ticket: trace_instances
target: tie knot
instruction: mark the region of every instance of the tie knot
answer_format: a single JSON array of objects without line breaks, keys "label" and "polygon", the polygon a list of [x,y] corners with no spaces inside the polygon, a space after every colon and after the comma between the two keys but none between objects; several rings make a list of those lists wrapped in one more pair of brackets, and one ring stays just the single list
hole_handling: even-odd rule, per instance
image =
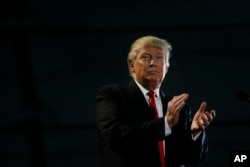
[{"label": "tie knot", "polygon": [[153,98],[155,96],[155,92],[151,90],[146,94],[151,98]]}]

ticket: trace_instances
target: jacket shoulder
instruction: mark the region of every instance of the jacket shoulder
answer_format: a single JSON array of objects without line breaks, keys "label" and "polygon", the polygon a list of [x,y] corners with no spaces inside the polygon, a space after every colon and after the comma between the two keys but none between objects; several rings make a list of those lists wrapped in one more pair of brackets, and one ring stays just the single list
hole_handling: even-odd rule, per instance
[{"label": "jacket shoulder", "polygon": [[108,84],[110,85],[105,85],[99,88],[96,95],[98,97],[116,97],[120,95],[118,94],[123,94],[123,93],[126,88],[126,86],[125,85],[117,84]]},{"label": "jacket shoulder", "polygon": [[110,85],[105,85],[99,88],[97,92],[99,93],[102,92],[117,92],[118,90],[118,92],[125,88],[125,86],[124,85],[116,84],[108,84]]}]

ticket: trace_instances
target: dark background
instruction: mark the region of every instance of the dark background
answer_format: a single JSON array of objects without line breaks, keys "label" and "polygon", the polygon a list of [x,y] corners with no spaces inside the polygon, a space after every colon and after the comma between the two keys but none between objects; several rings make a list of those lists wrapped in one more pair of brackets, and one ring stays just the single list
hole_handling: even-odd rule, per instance
[{"label": "dark background", "polygon": [[202,167],[220,167],[229,165],[229,152],[233,150],[250,150],[250,144],[250,104],[237,99],[235,93],[239,88],[250,92],[250,21],[249,2],[242,1],[174,0],[101,1],[96,0],[88,1],[73,0],[69,1],[50,0],[0,1],[0,73],[1,77],[0,90],[0,167],[96,167],[98,163],[98,148],[95,124],[95,94],[100,86],[111,83],[127,83],[130,79],[127,68],[126,59],[130,44],[137,38],[146,35],[154,35],[167,39],[173,46],[171,66],[163,84],[163,89],[168,93],[173,95],[185,92],[190,94],[189,103],[194,113],[204,99],[208,102],[208,109],[216,109],[217,113],[216,119],[207,129],[209,144],[209,154]]}]

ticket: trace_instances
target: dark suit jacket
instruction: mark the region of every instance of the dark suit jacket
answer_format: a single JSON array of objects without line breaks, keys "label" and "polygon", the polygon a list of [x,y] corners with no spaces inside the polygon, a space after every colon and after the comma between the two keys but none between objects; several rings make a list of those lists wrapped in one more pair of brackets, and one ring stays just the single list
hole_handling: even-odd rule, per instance
[{"label": "dark suit jacket", "polygon": [[[108,85],[101,88],[97,93],[97,124],[100,153],[100,167],[160,167],[159,154],[157,148],[157,141],[165,139],[166,161],[168,167],[180,167],[181,164],[199,165],[206,156],[207,148],[207,140],[204,130],[197,140],[193,141],[190,134],[191,116],[191,111],[187,105],[181,110],[178,124],[172,129],[171,135],[165,137],[164,132],[164,118],[154,119],[153,113],[150,109],[141,91],[133,79],[128,85]],[[164,114],[165,114],[167,107],[167,103],[172,97],[165,95],[161,90],[160,92]]]}]

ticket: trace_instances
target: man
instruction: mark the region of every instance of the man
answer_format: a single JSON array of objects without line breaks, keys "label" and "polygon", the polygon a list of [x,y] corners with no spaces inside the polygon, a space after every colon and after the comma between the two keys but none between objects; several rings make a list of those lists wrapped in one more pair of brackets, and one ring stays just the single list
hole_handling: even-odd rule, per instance
[{"label": "man", "polygon": [[207,151],[207,141],[205,129],[215,117],[215,111],[206,111],[206,102],[202,102],[198,110],[191,119],[191,112],[186,102],[189,96],[187,93],[172,97],[165,94],[160,89],[161,84],[168,70],[171,47],[170,43],[163,39],[153,36],[145,36],[136,40],[132,45],[127,58],[130,75],[133,78],[128,85],[108,85],[101,88],[97,94],[97,123],[100,151],[100,167],[185,167],[185,165],[199,165],[205,158]]}]

